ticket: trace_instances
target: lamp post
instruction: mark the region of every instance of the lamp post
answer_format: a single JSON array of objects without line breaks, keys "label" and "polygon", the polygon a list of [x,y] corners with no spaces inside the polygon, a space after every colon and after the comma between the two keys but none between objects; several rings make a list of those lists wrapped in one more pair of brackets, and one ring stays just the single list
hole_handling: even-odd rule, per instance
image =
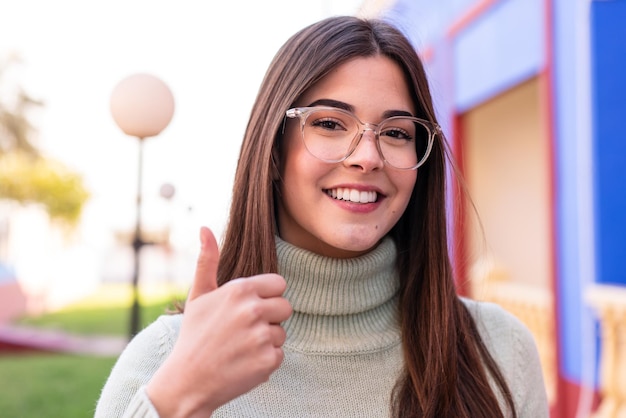
[{"label": "lamp post", "polygon": [[134,256],[134,265],[132,281],[133,299],[131,309],[129,337],[132,338],[139,330],[140,319],[139,304],[139,292],[138,288],[140,272],[140,256],[141,248],[147,244],[142,238],[141,225],[143,145],[145,138],[156,136],[168,125],[172,118],[174,110],[174,97],[166,84],[156,77],[149,74],[140,73],[132,75],[120,81],[113,90],[110,100],[110,109],[114,120],[120,129],[126,134],[137,138],[139,143],[136,212],[136,221],[132,244]]}]

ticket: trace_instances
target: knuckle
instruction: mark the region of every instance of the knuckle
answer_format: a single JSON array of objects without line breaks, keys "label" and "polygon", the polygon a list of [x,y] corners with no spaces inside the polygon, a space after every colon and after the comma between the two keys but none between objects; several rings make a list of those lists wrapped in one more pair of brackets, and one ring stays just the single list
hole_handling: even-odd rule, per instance
[{"label": "knuckle", "polygon": [[247,284],[245,280],[239,279],[233,279],[226,283],[224,287],[228,289],[230,297],[234,299],[240,299],[246,296],[249,292],[249,284]]},{"label": "knuckle", "polygon": [[256,331],[253,333],[253,337],[254,343],[257,347],[261,347],[262,348],[266,346],[270,345],[272,340],[270,331],[268,327],[257,327]]},{"label": "knuckle", "polygon": [[233,281],[236,286],[235,286],[242,296],[243,295],[250,294],[253,288],[252,284],[248,280],[244,279],[235,279],[237,280]]},{"label": "knuckle", "polygon": [[284,358],[284,352],[282,348],[278,347],[274,349],[274,369],[277,369],[281,364]]},{"label": "knuckle", "polygon": [[286,290],[287,284],[285,279],[281,276],[276,274],[276,275],[273,276],[276,283],[280,290],[281,294]]},{"label": "knuckle", "polygon": [[247,308],[245,312],[247,319],[250,323],[255,323],[259,321],[262,317],[263,313],[262,307],[257,303],[250,303]]},{"label": "knuckle", "polygon": [[263,354],[259,360],[259,364],[262,370],[265,370],[268,374],[272,372],[278,368],[282,362],[284,357],[284,353],[282,349],[273,347],[268,347],[263,353]]},{"label": "knuckle", "polygon": [[196,264],[198,269],[202,268],[206,268],[207,265],[208,267],[209,261],[210,261],[206,255],[201,253],[198,257]]},{"label": "knuckle", "polygon": [[285,299],[282,299],[284,305],[283,307],[285,316],[288,317],[292,315],[293,313],[293,307],[289,301]]},{"label": "knuckle", "polygon": [[286,332],[283,327],[278,327],[278,346],[282,346],[285,343],[286,339]]}]

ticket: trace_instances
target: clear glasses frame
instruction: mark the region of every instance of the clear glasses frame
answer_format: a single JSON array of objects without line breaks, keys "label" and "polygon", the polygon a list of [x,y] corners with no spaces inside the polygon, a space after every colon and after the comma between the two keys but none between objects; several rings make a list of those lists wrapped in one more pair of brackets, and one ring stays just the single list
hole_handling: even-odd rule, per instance
[{"label": "clear glasses frame", "polygon": [[[341,162],[348,158],[356,149],[359,144],[364,133],[369,130],[375,134],[377,150],[384,163],[396,169],[405,170],[414,170],[424,164],[428,157],[432,149],[435,135],[441,133],[440,126],[427,120],[409,116],[394,116],[386,119],[377,124],[362,122],[356,115],[349,111],[339,108],[327,106],[314,106],[312,107],[298,107],[286,110],[286,118],[299,118],[301,135],[305,147],[310,154],[319,160],[330,163],[336,163]],[[354,120],[359,127],[351,141],[346,153],[342,157],[335,159],[329,159],[321,157],[312,152],[307,143],[305,136],[305,130],[307,119],[310,114],[319,111],[326,111],[337,112]],[[427,141],[423,155],[417,159],[417,163],[408,167],[399,167],[390,162],[385,156],[381,148],[380,141],[380,127],[385,126],[392,122],[397,120],[408,121],[419,124],[424,128],[428,135]]]}]

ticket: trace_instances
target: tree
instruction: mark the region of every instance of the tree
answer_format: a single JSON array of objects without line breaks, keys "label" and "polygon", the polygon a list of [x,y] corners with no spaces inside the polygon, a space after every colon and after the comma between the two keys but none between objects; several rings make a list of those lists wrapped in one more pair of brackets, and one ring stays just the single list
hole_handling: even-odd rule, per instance
[{"label": "tree", "polygon": [[19,61],[16,56],[10,56],[0,61],[0,92],[6,93],[0,95],[0,199],[6,199],[23,203],[35,203],[42,204],[51,219],[63,221],[68,224],[74,224],[79,220],[82,209],[89,196],[80,175],[71,171],[60,162],[44,157],[32,140],[37,131],[27,117],[31,109],[44,106],[42,102],[32,98],[19,86],[10,85],[5,81],[8,70]]},{"label": "tree", "polygon": [[10,85],[6,82],[6,75],[13,66],[20,62],[16,55],[11,55],[6,58],[0,60],[0,92],[4,93],[0,98],[0,157],[12,152],[19,151],[33,157],[40,156],[39,152],[35,146],[31,142],[30,137],[34,132],[34,128],[27,117],[27,112],[34,107],[44,106],[42,102],[34,99],[27,94],[21,87]]}]

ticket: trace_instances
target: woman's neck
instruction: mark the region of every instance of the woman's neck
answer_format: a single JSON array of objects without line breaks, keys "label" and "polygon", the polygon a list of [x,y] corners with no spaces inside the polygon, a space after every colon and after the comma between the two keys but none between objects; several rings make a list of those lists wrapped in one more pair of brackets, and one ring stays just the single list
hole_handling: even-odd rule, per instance
[{"label": "woman's neck", "polygon": [[356,258],[340,259],[324,257],[292,245],[276,237],[279,272],[288,281],[285,296],[292,305],[295,314],[284,324],[288,334],[287,345],[299,351],[334,352],[368,351],[380,349],[399,342],[397,319],[397,298],[399,282],[395,267],[396,249],[392,239],[386,238],[377,247],[367,254]]}]

